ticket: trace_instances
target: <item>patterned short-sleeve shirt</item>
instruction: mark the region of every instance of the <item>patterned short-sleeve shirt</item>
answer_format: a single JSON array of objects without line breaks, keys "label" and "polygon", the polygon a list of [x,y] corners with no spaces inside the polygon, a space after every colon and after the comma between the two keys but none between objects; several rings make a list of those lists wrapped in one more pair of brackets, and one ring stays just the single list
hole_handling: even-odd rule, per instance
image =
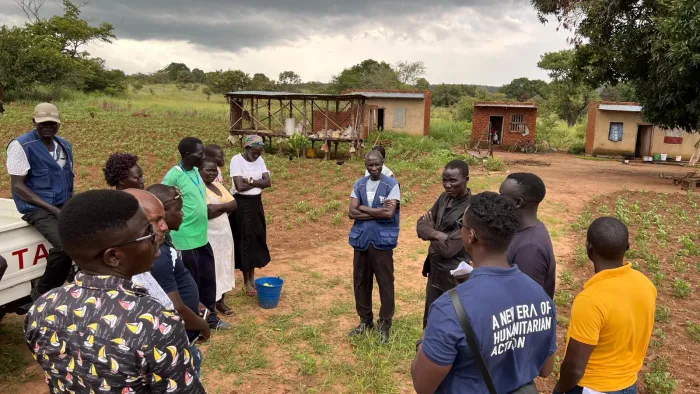
[{"label": "patterned short-sleeve shirt", "polygon": [[73,284],[51,290],[38,299],[25,318],[25,338],[32,353],[44,371],[47,383],[52,393],[74,392],[79,393],[206,393],[194,370],[192,356],[189,352],[187,338],[182,320],[176,312],[166,310],[156,301],[147,295],[147,291],[128,280],[112,276],[92,276],[79,273]]}]

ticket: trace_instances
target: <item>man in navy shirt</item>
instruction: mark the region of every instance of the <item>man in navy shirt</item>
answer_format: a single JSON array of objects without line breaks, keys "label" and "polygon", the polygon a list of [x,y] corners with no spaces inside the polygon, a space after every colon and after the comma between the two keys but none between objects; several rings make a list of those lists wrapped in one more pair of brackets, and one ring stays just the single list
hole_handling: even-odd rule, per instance
[{"label": "man in navy shirt", "polygon": [[556,263],[551,239],[548,231],[544,224],[537,219],[538,207],[545,197],[546,191],[544,182],[537,175],[530,173],[514,173],[509,175],[500,187],[500,194],[512,200],[517,206],[519,218],[519,227],[508,249],[507,257],[510,264],[518,266],[522,272],[529,276],[544,288],[551,299],[554,295],[556,278]]},{"label": "man in navy shirt", "polygon": [[[190,272],[186,269],[178,251],[173,246],[170,236],[166,232],[163,244],[160,247],[160,256],[155,260],[151,269],[151,273],[173,303],[175,309],[184,320],[188,336],[191,343],[201,334],[203,340],[207,340],[210,335],[209,324],[197,313],[205,308],[199,301],[199,290]],[[147,191],[156,197],[161,202],[165,212],[164,219],[169,231],[173,230],[177,231],[183,221],[182,206],[182,198],[175,187],[159,184],[148,187]],[[189,351],[193,355],[197,372],[200,373],[201,353],[193,344]]]},{"label": "man in navy shirt", "polygon": [[[556,322],[553,302],[540,286],[516,267],[509,265],[506,255],[508,246],[518,228],[518,216],[514,203],[507,198],[491,192],[485,192],[472,197],[460,224],[465,248],[472,257],[474,269],[469,280],[456,288],[497,391],[501,393],[508,393],[530,383],[538,376],[549,376],[553,368],[553,355],[556,349]],[[416,356],[410,369],[416,393],[488,393],[483,377],[470,350],[449,295],[444,294],[432,304],[423,338],[418,343]]]}]

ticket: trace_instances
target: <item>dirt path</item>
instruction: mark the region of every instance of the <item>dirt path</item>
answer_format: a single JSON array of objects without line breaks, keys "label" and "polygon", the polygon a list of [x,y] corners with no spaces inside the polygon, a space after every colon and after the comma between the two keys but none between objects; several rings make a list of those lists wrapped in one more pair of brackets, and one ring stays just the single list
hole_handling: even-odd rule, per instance
[{"label": "dirt path", "polygon": [[[289,317],[294,324],[306,324],[321,328],[323,341],[334,346],[330,365],[347,364],[347,368],[353,368],[352,346],[344,335],[356,322],[352,292],[352,249],[347,246],[346,235],[350,222],[344,218],[339,226],[330,226],[329,222],[305,223],[290,228],[287,212],[279,207],[292,205],[288,199],[295,194],[293,185],[281,185],[277,190],[266,195],[266,206],[274,217],[269,233],[273,262],[258,275],[282,276],[285,280],[285,288],[279,308],[272,310],[260,310],[253,300],[237,294],[227,298],[237,312],[230,322],[239,327],[248,324],[263,324]],[[672,192],[680,191],[670,181],[659,178],[659,172],[681,174],[686,171],[682,168],[642,165],[625,165],[618,162],[584,160],[563,154],[528,156],[517,154],[496,154],[505,160],[535,160],[537,165],[508,165],[509,172],[534,172],[542,178],[547,186],[547,196],[539,213],[553,234],[555,252],[560,263],[568,260],[576,245],[572,245],[567,230],[589,200],[599,194],[605,194],[625,188]],[[271,363],[265,368],[243,373],[224,373],[219,370],[205,371],[204,380],[209,393],[306,392],[307,388],[315,388],[317,392],[344,392],[361,390],[342,386],[343,381],[333,381],[331,367],[326,377],[301,375],[287,346],[268,342],[263,349]],[[428,246],[415,236],[415,221],[432,203],[441,190],[441,185],[436,184],[423,193],[416,193],[413,202],[402,211],[402,229],[399,246],[395,253],[395,268],[397,303],[396,319],[422,315],[425,280],[420,273]],[[40,371],[32,362],[26,371],[33,377],[26,383],[0,385],[0,392],[29,392],[40,394],[47,392]],[[393,376],[396,385],[392,391],[412,392],[408,372],[409,365],[404,365]],[[231,336],[223,336],[204,348],[205,354],[220,357],[219,349],[224,341],[244,340]],[[496,191],[505,173],[491,175],[490,187]],[[346,196],[349,191],[344,184],[332,187],[334,191]],[[552,390],[552,378],[540,383],[540,390]],[[487,178],[485,173],[473,173],[472,180]],[[342,199],[341,213],[345,216],[346,200]],[[256,344],[240,342],[242,349]],[[323,315],[328,310],[338,310],[337,314]],[[281,331],[292,327],[279,325]],[[23,357],[29,357],[27,351],[23,349]],[[8,317],[12,323],[19,318]],[[262,338],[247,338],[254,342]],[[238,274],[237,283],[243,283]],[[375,288],[375,301],[379,297]],[[325,385],[324,379],[333,383]]]}]

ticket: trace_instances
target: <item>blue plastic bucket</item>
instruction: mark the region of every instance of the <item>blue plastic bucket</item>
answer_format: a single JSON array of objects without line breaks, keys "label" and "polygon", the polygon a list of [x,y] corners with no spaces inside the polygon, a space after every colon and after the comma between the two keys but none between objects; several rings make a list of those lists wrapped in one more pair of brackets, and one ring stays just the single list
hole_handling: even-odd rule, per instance
[{"label": "blue plastic bucket", "polygon": [[277,307],[284,281],[280,278],[276,277],[263,277],[255,280],[255,284],[257,292],[258,302],[263,309],[272,309]]}]

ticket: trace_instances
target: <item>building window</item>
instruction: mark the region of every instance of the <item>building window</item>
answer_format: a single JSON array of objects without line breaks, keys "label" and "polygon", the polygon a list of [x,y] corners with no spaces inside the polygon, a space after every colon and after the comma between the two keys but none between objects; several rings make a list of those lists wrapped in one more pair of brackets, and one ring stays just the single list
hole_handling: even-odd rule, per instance
[{"label": "building window", "polygon": [[683,135],[684,131],[676,128],[676,129],[669,130],[665,130],[664,141],[665,144],[682,144],[683,142]]},{"label": "building window", "polygon": [[623,128],[623,123],[617,122],[612,122],[610,123],[609,132],[609,140],[614,142],[618,142],[622,140]]},{"label": "building window", "polygon": [[392,127],[395,128],[405,128],[406,126],[406,109],[403,107],[396,107],[394,110],[394,114]]},{"label": "building window", "polygon": [[513,114],[512,116],[511,114],[510,132],[519,133],[524,134],[527,128],[526,124],[524,120],[524,114]]}]

